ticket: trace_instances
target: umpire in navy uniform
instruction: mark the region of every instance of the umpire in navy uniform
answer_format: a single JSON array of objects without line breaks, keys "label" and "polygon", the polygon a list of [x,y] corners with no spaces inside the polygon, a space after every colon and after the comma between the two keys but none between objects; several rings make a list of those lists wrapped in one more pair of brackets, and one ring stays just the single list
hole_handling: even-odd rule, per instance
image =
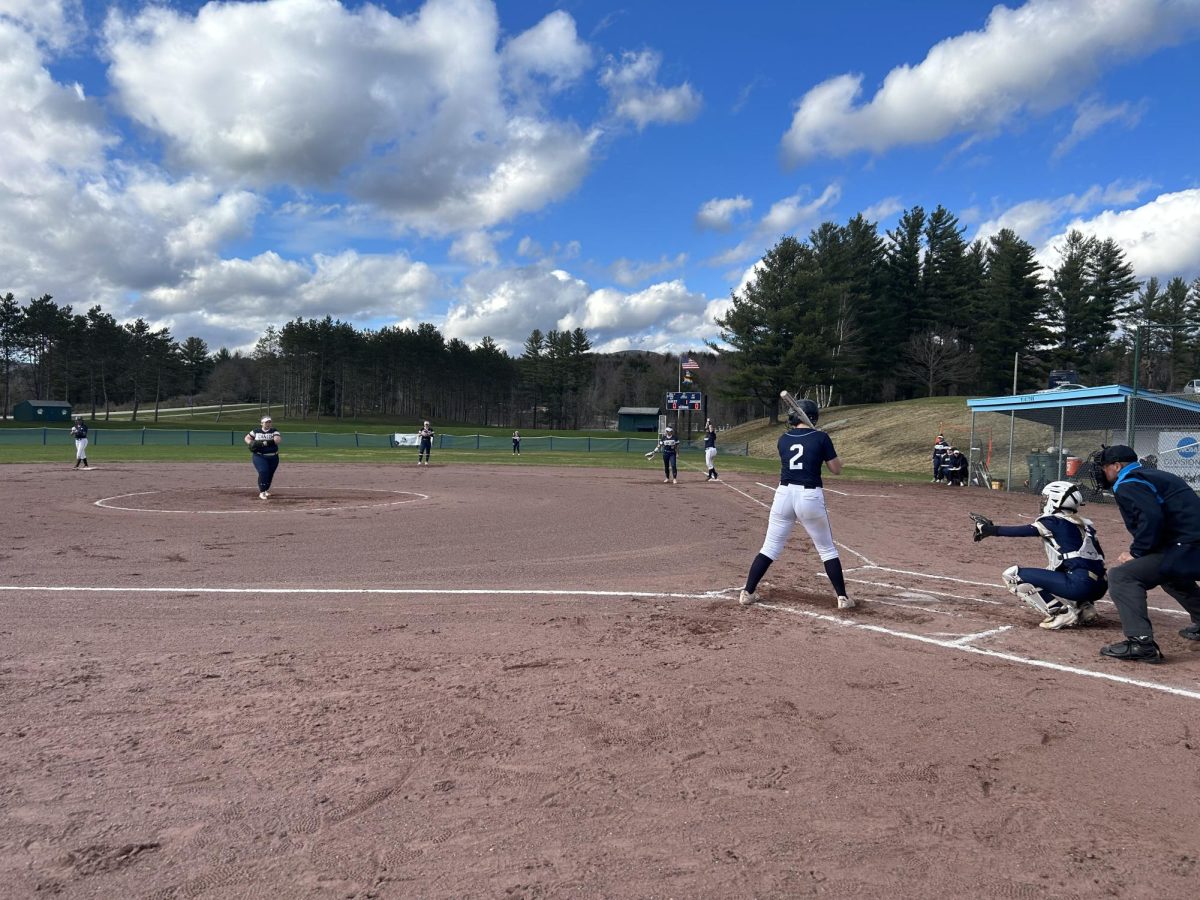
[{"label": "umpire in navy uniform", "polygon": [[1171,473],[1143,466],[1133,449],[1124,445],[1107,446],[1093,456],[1093,469],[1099,488],[1111,487],[1126,527],[1133,539],[1129,548],[1118,557],[1118,565],[1109,570],[1109,594],[1119,613],[1125,640],[1102,647],[1100,655],[1123,660],[1158,663],[1165,658],[1155,640],[1147,606],[1147,590],[1159,586],[1188,612],[1193,623],[1179,632],[1185,639],[1200,640],[1200,589],[1196,580],[1200,575],[1200,498],[1184,480]]}]

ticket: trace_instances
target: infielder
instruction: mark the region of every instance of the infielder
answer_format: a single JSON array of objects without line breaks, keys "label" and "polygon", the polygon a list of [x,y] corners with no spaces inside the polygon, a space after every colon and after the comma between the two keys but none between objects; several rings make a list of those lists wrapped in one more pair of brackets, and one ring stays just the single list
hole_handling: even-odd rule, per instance
[{"label": "infielder", "polygon": [[428,467],[432,442],[432,438],[435,433],[429,421],[424,421],[422,429],[418,433],[419,440],[418,465],[422,465],[422,459],[424,463]]},{"label": "infielder", "polygon": [[1069,481],[1056,481],[1046,485],[1041,494],[1045,501],[1041,516],[1030,525],[997,525],[983,515],[971,514],[975,522],[974,541],[980,541],[987,537],[1041,537],[1049,568],[1010,567],[1001,574],[1008,590],[1044,617],[1040,628],[1054,630],[1096,622],[1098,618],[1094,605],[1108,590],[1104,557],[1092,521],[1078,514],[1078,509],[1085,502],[1078,486]]},{"label": "infielder", "polygon": [[75,441],[76,451],[76,459],[74,468],[78,469],[82,465],[82,469],[90,469],[87,459],[88,433],[88,428],[82,416],[76,416],[70,432]]},{"label": "infielder", "polygon": [[[838,609],[851,609],[856,604],[848,597],[839,555],[834,543],[824,499],[821,469],[823,463],[835,476],[843,469],[830,437],[824,432],[807,427],[796,409],[788,414],[789,429],[779,438],[777,446],[781,462],[780,484],[776,491],[770,512],[767,534],[761,549],[752,562],[739,602],[743,607],[756,603],[755,590],[771,564],[780,554],[796,522],[800,522],[808,533],[823,563],[827,575],[836,595]],[[799,400],[799,404],[815,426],[819,411],[813,400]]]},{"label": "infielder", "polygon": [[279,463],[278,448],[281,441],[281,435],[273,426],[271,417],[265,415],[260,421],[260,426],[245,434],[244,441],[250,450],[252,460],[258,476],[259,498],[265,500],[269,498],[271,484]]},{"label": "infielder", "polygon": [[664,432],[660,437],[655,451],[661,452],[665,475],[663,483],[677,483],[677,457],[679,442],[675,436],[673,427],[667,426]]},{"label": "infielder", "polygon": [[717,453],[716,442],[716,430],[710,419],[706,421],[705,427],[704,446],[705,463],[708,473],[707,480],[711,481],[715,480],[719,480],[717,472],[715,468],[715,461]]}]

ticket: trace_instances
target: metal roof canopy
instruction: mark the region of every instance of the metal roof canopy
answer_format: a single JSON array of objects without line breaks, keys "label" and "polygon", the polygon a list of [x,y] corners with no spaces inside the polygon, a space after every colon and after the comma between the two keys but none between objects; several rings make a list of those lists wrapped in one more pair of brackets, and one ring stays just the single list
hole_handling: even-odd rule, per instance
[{"label": "metal roof canopy", "polygon": [[1133,388],[1124,385],[1114,384],[1077,390],[1051,391],[967,400],[967,406],[974,413],[990,412],[1014,415],[1018,418],[1057,428],[1061,425],[1067,430],[1093,430],[1098,429],[1121,430],[1125,429],[1127,401],[1132,397],[1137,404],[1136,421],[1137,429],[1167,429],[1179,427],[1179,411],[1200,416],[1200,395],[1183,395],[1163,394],[1139,390],[1134,398]]}]

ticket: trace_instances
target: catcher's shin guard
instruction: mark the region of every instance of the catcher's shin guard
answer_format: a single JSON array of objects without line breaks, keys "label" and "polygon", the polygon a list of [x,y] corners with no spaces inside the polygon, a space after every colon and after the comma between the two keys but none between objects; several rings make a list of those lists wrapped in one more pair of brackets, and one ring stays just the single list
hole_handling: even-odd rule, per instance
[{"label": "catcher's shin guard", "polygon": [[1021,580],[1018,573],[1018,567],[1014,565],[1003,571],[1002,577],[1008,589],[1023,602],[1045,617],[1051,617],[1062,611],[1058,609],[1052,611],[1045,596],[1040,589]]}]

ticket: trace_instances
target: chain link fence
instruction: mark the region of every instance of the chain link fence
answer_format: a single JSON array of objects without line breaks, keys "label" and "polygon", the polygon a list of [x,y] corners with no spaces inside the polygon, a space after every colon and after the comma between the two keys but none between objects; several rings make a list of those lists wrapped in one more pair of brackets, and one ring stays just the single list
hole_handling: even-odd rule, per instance
[{"label": "chain link fence", "polygon": [[1133,447],[1145,464],[1170,471],[1200,491],[1200,395],[1137,392],[1119,385],[1068,392],[1056,392],[968,401],[971,412],[970,484],[1000,490],[1039,493],[1048,482],[1059,480],[1077,481],[1091,500],[1103,500],[1092,485],[1088,463],[1090,456],[1103,445],[1125,444]]}]

